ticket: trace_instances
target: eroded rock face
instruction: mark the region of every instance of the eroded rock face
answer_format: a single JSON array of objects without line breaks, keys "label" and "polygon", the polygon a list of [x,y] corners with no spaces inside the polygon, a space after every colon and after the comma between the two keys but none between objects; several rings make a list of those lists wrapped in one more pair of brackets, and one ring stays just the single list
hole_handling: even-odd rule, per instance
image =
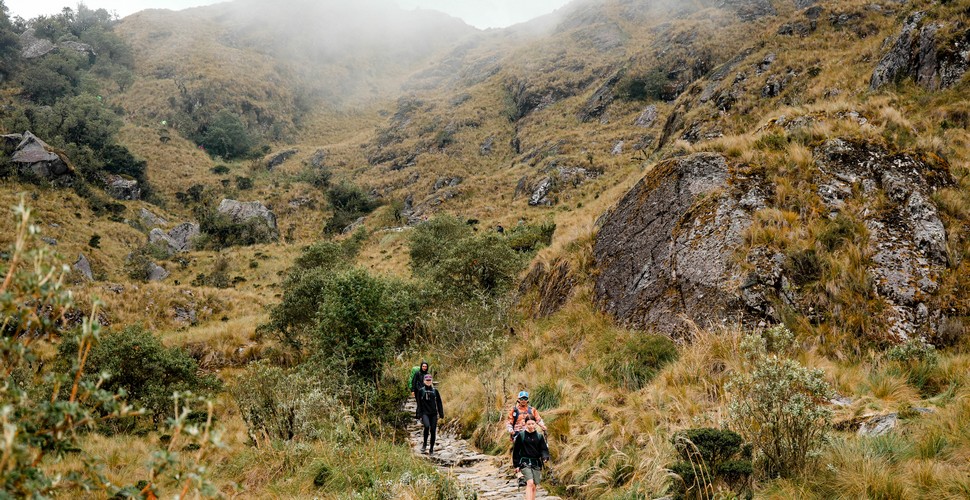
[{"label": "eroded rock face", "polygon": [[288,149],[274,154],[266,158],[266,169],[271,170],[280,165],[290,158],[298,153],[300,151],[297,149]]},{"label": "eroded rock face", "polygon": [[81,253],[76,261],[73,263],[72,268],[83,276],[87,281],[93,281],[94,277],[90,262],[85,255]]},{"label": "eroded rock face", "polygon": [[626,195],[615,210],[607,216],[598,234],[594,254],[600,272],[595,285],[596,297],[607,311],[632,326],[640,328],[654,328],[674,336],[686,336],[690,330],[686,320],[703,325],[724,319],[741,309],[737,291],[740,287],[741,276],[732,259],[732,255],[741,242],[744,229],[750,225],[751,213],[732,197],[724,194],[729,176],[727,160],[721,155],[701,153],[661,163]]},{"label": "eroded rock face", "polygon": [[[721,155],[702,153],[660,163],[603,219],[593,253],[600,271],[594,290],[602,307],[627,325],[656,330],[677,337],[689,333],[688,319],[702,327],[725,320],[753,323],[781,321],[778,305],[812,319],[814,300],[795,283],[806,277],[792,274],[792,256],[764,247],[742,246],[743,236],[758,211],[769,207],[773,186],[760,179],[745,177],[730,168]],[[854,217],[867,228],[867,274],[874,288],[874,295],[885,305],[883,322],[891,339],[902,340],[917,336],[932,337],[947,319],[934,298],[947,271],[948,256],[945,228],[932,201],[934,191],[953,182],[945,161],[917,155],[892,154],[875,145],[833,139],[816,148],[812,173],[818,199],[834,220],[851,205]]]},{"label": "eroded rock face", "polygon": [[274,232],[278,231],[276,215],[260,202],[256,201],[248,202],[243,202],[227,199],[223,199],[218,206],[217,211],[222,214],[227,215],[234,223],[243,223],[254,218],[262,218]]},{"label": "eroded rock face", "polygon": [[949,87],[959,82],[970,66],[970,28],[957,28],[957,36],[949,36],[944,44],[939,35],[945,24],[925,22],[925,12],[916,12],[907,18],[900,34],[876,67],[870,81],[870,88],[876,89],[884,85],[896,82],[910,76],[921,86],[929,90],[936,90]]},{"label": "eroded rock face", "polygon": [[110,196],[119,200],[140,200],[141,189],[137,180],[116,175],[108,175],[104,177],[105,187],[105,192]]}]

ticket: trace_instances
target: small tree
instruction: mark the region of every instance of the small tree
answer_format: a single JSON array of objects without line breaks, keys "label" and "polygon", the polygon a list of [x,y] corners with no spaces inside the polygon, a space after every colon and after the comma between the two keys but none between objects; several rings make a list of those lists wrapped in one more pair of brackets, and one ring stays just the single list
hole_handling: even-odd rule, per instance
[{"label": "small tree", "polygon": [[667,467],[674,476],[672,488],[677,498],[691,497],[700,498],[722,498],[718,495],[726,490],[738,495],[751,496],[749,479],[752,473],[751,446],[745,444],[740,435],[727,429],[697,428],[676,432],[672,438],[672,442],[681,460]]},{"label": "small tree", "polygon": [[746,360],[745,369],[728,384],[727,388],[733,397],[729,409],[734,426],[755,446],[755,466],[767,477],[791,477],[802,473],[820,453],[830,427],[832,414],[826,403],[833,391],[824,379],[822,370],[810,370],[787,356],[795,344],[793,334],[782,326],[765,331],[763,335],[749,334],[742,341],[741,348]]},{"label": "small tree", "polygon": [[209,153],[227,158],[235,158],[243,156],[249,152],[253,145],[252,140],[245,126],[236,114],[224,109],[217,114],[213,120],[203,131],[199,142]]}]

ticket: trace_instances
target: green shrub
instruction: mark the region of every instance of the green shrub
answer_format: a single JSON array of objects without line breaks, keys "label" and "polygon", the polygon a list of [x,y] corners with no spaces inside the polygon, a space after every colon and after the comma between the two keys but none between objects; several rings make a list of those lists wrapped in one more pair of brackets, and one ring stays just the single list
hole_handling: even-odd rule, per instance
[{"label": "green shrub", "polygon": [[241,191],[248,190],[253,188],[253,183],[252,179],[244,176],[237,176],[235,179],[236,184],[236,188]]},{"label": "green shrub", "polygon": [[324,229],[326,233],[331,234],[340,233],[348,226],[359,218],[368,214],[381,205],[358,186],[347,182],[343,182],[332,187],[326,192],[333,214],[332,218],[328,221]]},{"label": "green shrub", "polygon": [[950,382],[940,368],[940,357],[934,346],[919,339],[911,339],[906,342],[892,347],[886,352],[885,357],[890,364],[890,371],[894,374],[904,376],[910,384],[917,388],[924,397],[933,396],[944,390]]},{"label": "green shrub", "polygon": [[427,278],[442,290],[449,297],[460,300],[466,300],[479,295],[495,297],[508,290],[525,263],[523,258],[509,246],[508,240],[495,233],[477,235],[463,223],[454,217],[443,216],[420,225],[412,232],[410,249],[411,265],[417,275]]},{"label": "green shrub", "polygon": [[615,90],[615,94],[621,99],[632,101],[636,100],[640,101],[645,100],[662,100],[667,97],[669,81],[663,70],[659,68],[656,68],[644,74],[633,74],[625,76],[617,83]]},{"label": "green shrub", "polygon": [[312,440],[326,436],[341,441],[346,440],[354,431],[353,421],[347,419],[348,413],[335,396],[334,380],[325,381],[324,376],[257,363],[247,368],[231,388],[230,392],[247,426],[249,437],[257,444],[270,440]]},{"label": "green shrub", "polygon": [[307,165],[297,177],[297,181],[305,182],[319,189],[324,190],[328,189],[331,185],[332,172],[328,168],[321,166],[315,167]]},{"label": "green shrub", "polygon": [[231,170],[229,166],[227,165],[221,164],[216,166],[211,169],[212,173],[213,173],[217,175],[223,175],[228,174]]},{"label": "green shrub", "polygon": [[533,388],[531,394],[531,399],[530,403],[538,410],[545,410],[555,408],[559,406],[563,393],[563,385],[560,383],[555,385],[549,384],[541,384]]},{"label": "green shrub", "polygon": [[679,461],[667,467],[673,474],[672,489],[676,498],[692,497],[701,498],[716,498],[738,496],[752,497],[752,493],[750,478],[753,472],[751,458],[751,445],[745,445],[740,435],[730,430],[709,428],[696,428],[676,432],[671,440],[679,456]]},{"label": "green shrub", "polygon": [[854,241],[860,236],[864,234],[865,228],[859,223],[840,213],[834,219],[828,220],[816,236],[816,241],[826,250],[831,252],[841,248],[844,243]]},{"label": "green shrub", "polygon": [[253,148],[253,141],[248,132],[245,125],[237,115],[228,110],[222,109],[201,132],[198,142],[208,152],[213,155],[217,155],[227,159],[245,156]]},{"label": "green shrub", "polygon": [[192,282],[192,286],[208,286],[222,289],[229,288],[232,284],[229,277],[229,261],[224,256],[220,256],[214,263],[212,269],[208,275],[200,273]]},{"label": "green shrub", "polygon": [[784,134],[764,134],[754,144],[755,148],[760,150],[777,151],[783,151],[787,148],[788,140]]},{"label": "green shrub", "polygon": [[550,245],[557,225],[551,221],[535,225],[520,225],[506,232],[509,246],[513,249],[519,252],[532,252],[537,250],[542,247]]},{"label": "green shrub", "polygon": [[618,386],[634,391],[642,389],[655,377],[664,366],[676,360],[679,356],[676,344],[666,336],[651,334],[638,334],[609,345],[610,350],[604,363],[604,368],[609,379]]},{"label": "green shrub", "polygon": [[362,269],[350,269],[334,274],[323,282],[324,288],[315,307],[314,348],[316,355],[329,362],[336,362],[352,376],[361,380],[376,381],[383,365],[407,339],[407,334],[413,331],[421,312],[420,296],[410,284],[394,279],[375,276]]},{"label": "green shrub", "polygon": [[821,277],[823,270],[823,262],[815,249],[807,249],[791,252],[785,262],[785,269],[794,284],[798,286],[803,286],[816,281]]},{"label": "green shrub", "polygon": [[809,370],[786,356],[794,348],[793,335],[783,326],[766,331],[763,335],[753,334],[744,337],[741,348],[746,360],[744,369],[726,386],[732,397],[729,407],[730,416],[734,425],[755,447],[755,465],[764,476],[771,478],[796,476],[804,472],[819,454],[826,441],[831,422],[832,412],[826,404],[833,394],[821,370]]},{"label": "green shrub", "polygon": [[[187,391],[207,391],[218,387],[217,380],[198,376],[197,362],[182,349],[165,347],[150,331],[137,326],[127,328],[119,332],[102,336],[101,341],[92,348],[87,357],[86,370],[90,373],[108,373],[112,375],[101,386],[111,392],[124,391],[130,403],[144,407],[158,424],[165,418],[172,416],[172,393]],[[66,367],[78,358],[78,343],[74,338],[61,343],[58,352],[59,366]],[[98,377],[89,377],[94,381]]]},{"label": "green shrub", "polygon": [[278,235],[263,218],[257,217],[241,222],[235,222],[227,215],[221,213],[214,209],[198,207],[196,214],[200,227],[200,236],[195,243],[200,247],[219,250],[233,246],[245,246],[266,243],[277,240]]}]

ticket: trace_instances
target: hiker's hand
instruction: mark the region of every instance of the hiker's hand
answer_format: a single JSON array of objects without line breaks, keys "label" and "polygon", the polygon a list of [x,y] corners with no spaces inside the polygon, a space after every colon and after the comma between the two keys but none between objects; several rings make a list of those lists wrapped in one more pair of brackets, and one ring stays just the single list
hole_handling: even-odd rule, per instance
[{"label": "hiker's hand", "polygon": [[518,474],[520,472],[520,468],[517,467],[515,470],[516,473]]}]

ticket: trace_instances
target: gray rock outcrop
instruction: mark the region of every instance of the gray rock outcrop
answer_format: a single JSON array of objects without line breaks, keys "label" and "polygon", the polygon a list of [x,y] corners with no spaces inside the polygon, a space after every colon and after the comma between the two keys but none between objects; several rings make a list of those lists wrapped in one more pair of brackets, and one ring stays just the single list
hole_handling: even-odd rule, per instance
[{"label": "gray rock outcrop", "polygon": [[970,66],[970,29],[962,28],[963,32],[957,36],[948,38],[945,44],[937,37],[945,25],[940,23],[927,23],[925,12],[916,12],[907,18],[900,33],[876,67],[870,80],[870,88],[875,89],[911,76],[921,86],[929,90],[937,90],[949,87],[959,82]]},{"label": "gray rock outcrop", "polygon": [[57,153],[48,145],[29,131],[26,131],[10,160],[22,173],[31,174],[39,178],[53,182],[62,177],[73,175],[73,169],[65,157]]},{"label": "gray rock outcrop", "polygon": [[687,319],[702,325],[731,316],[742,307],[738,295],[732,292],[740,288],[742,277],[731,258],[732,250],[741,244],[743,232],[750,224],[752,214],[730,196],[717,194],[727,188],[728,164],[722,155],[702,153],[660,163],[621,200],[616,210],[605,218],[595,243],[594,254],[600,272],[595,285],[596,297],[604,309],[632,326],[643,328],[653,327],[675,336],[687,336]]},{"label": "gray rock outcrop", "polygon": [[139,211],[139,218],[144,226],[149,228],[162,227],[168,225],[168,221],[164,218],[153,213],[145,208],[141,208]]},{"label": "gray rock outcrop", "polygon": [[167,270],[157,264],[152,262],[148,267],[148,281],[152,282],[161,281],[167,278],[170,274]]},{"label": "gray rock outcrop", "polygon": [[[743,235],[751,225],[755,213],[770,206],[772,186],[759,178],[747,177],[731,169],[721,155],[701,153],[660,163],[604,217],[593,251],[599,271],[594,290],[601,307],[625,323],[638,328],[653,328],[676,337],[689,334],[691,321],[702,327],[725,321],[752,323],[781,321],[778,305],[811,318],[816,313],[810,292],[803,295],[801,285],[817,278],[796,270],[797,256],[754,244],[744,245]],[[811,172],[818,199],[833,222],[850,206],[867,232],[867,256],[865,274],[874,287],[874,294],[886,307],[880,321],[889,339],[902,340],[916,336],[933,337],[946,318],[934,298],[940,288],[949,258],[946,231],[932,200],[934,191],[953,182],[946,165],[919,155],[892,154],[874,145],[833,139],[816,148]]]},{"label": "gray rock outcrop", "polygon": [[235,223],[244,223],[257,218],[264,220],[265,222],[274,233],[278,233],[277,220],[276,215],[260,202],[256,201],[248,202],[244,202],[228,199],[223,199],[217,208],[218,212],[227,216]]},{"label": "gray rock outcrop", "polygon": [[[266,169],[271,170],[280,165],[290,158],[298,153],[300,151],[297,149],[288,149],[283,151],[279,152],[267,157],[266,162]],[[322,163],[322,157],[321,160]]]},{"label": "gray rock outcrop", "polygon": [[200,233],[200,226],[196,223],[186,222],[177,226],[166,233],[162,229],[156,228],[152,229],[149,234],[149,243],[161,246],[167,250],[170,255],[175,253],[186,252],[193,250],[193,241]]},{"label": "gray rock outcrop", "polygon": [[52,51],[56,48],[55,44],[49,40],[37,37],[33,28],[25,30],[20,36],[21,56],[25,59],[33,59],[44,56]]},{"label": "gray rock outcrop", "polygon": [[137,180],[116,175],[107,175],[104,177],[105,187],[105,192],[110,196],[119,200],[139,200],[141,195],[141,189]]},{"label": "gray rock outcrop", "polygon": [[656,122],[658,115],[658,111],[657,106],[652,104],[646,107],[634,122],[636,126],[644,128],[649,128]]},{"label": "gray rock outcrop", "polygon": [[74,263],[73,262],[72,268],[84,277],[87,281],[93,281],[94,278],[90,262],[82,252]]}]

